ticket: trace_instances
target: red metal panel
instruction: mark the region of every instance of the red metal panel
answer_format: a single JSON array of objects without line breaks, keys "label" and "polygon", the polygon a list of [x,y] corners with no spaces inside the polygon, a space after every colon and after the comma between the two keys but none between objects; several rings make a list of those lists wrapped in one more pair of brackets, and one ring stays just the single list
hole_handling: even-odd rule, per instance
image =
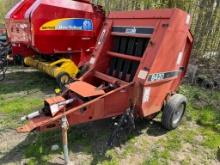
[{"label": "red metal panel", "polygon": [[171,17],[174,10],[172,9],[151,9],[153,10],[137,11],[115,11],[110,13],[109,16],[110,19],[169,19]]},{"label": "red metal panel", "polygon": [[[174,71],[178,71],[182,67],[186,68],[188,63],[182,63],[178,64],[178,59],[182,52],[183,55],[181,61],[188,60],[190,55],[191,49],[184,51],[188,48],[184,47],[187,43],[192,46],[192,42],[188,42],[187,38],[189,29],[188,25],[186,23],[187,14],[179,10],[175,9],[172,16],[168,22],[164,20],[161,22],[159,28],[154,40],[155,46],[159,46],[155,55],[155,59],[152,60],[151,64],[145,63],[150,67],[149,75],[151,74],[165,72]],[[166,79],[166,81],[161,80],[151,83],[145,82],[145,89],[146,87],[150,88],[149,97],[151,98],[147,102],[143,103],[142,108],[143,116],[147,116],[160,110],[167,95],[173,92],[175,92],[182,79],[185,74],[180,72],[180,74],[170,79]],[[152,55],[153,47],[148,53],[148,57]],[[146,61],[150,61],[147,57]],[[161,31],[161,33],[158,32]],[[158,39],[161,38],[163,39]]]},{"label": "red metal panel", "polygon": [[47,103],[51,105],[57,103],[64,101],[66,100],[61,96],[56,96],[58,97],[49,98],[45,100]]},{"label": "red metal panel", "polygon": [[24,17],[25,12],[29,9],[29,7],[36,1],[34,0],[23,0],[21,1],[17,4],[7,13],[6,18],[7,19],[11,19],[9,18],[20,20],[18,19],[23,19]]},{"label": "red metal panel", "polygon": [[[30,53],[29,48],[33,48],[33,53],[28,56],[34,55],[39,53],[44,55],[63,54],[73,54],[73,60],[78,64],[81,58],[83,63],[88,59],[88,53],[86,54],[86,50],[94,46],[105,16],[103,11],[100,7],[96,7],[92,5],[89,1],[77,1],[67,0],[63,1],[51,0],[26,0],[22,1],[16,6],[7,14],[6,25],[8,30],[9,38],[13,43],[22,44],[27,45],[23,47],[23,51],[26,46],[27,53],[20,52],[18,51],[22,49],[17,49],[16,53],[22,55],[27,56],[28,53]],[[46,23],[52,21],[59,21],[59,19],[67,20],[70,19],[78,19],[91,20],[93,28],[92,30],[48,30],[44,31],[40,28]],[[86,57],[77,57],[81,55]],[[25,26],[25,29],[20,27]],[[26,37],[23,40],[22,37]]]},{"label": "red metal panel", "polygon": [[[32,44],[37,51],[41,53],[48,54],[53,54],[59,52],[71,52],[85,50],[91,47],[94,47],[96,40],[98,34],[102,24],[104,17],[102,13],[94,10],[91,4],[68,0],[64,1],[57,1],[55,0],[51,1],[44,0],[37,6],[35,8],[31,13],[31,23],[33,28],[32,35]],[[44,31],[40,30],[40,27],[46,22],[56,19],[62,19],[65,18],[76,18],[91,19],[93,23],[94,29],[93,31],[70,30]],[[47,10],[47,13],[43,12]]]},{"label": "red metal panel", "polygon": [[77,81],[73,83],[72,82],[69,86],[68,84],[68,89],[69,89],[83,97],[90,97],[99,96],[104,94],[106,93],[102,90],[97,88],[98,87],[92,86],[92,85],[82,81]]}]

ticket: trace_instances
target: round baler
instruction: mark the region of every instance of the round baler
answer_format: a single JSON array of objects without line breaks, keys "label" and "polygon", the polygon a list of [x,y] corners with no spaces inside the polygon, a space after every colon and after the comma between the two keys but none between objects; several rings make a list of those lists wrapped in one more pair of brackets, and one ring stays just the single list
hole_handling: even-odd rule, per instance
[{"label": "round baler", "polygon": [[[90,56],[105,17],[102,7],[93,4],[88,0],[66,0],[62,1],[52,0],[22,0],[10,10],[6,16],[6,26],[9,39],[12,44],[13,54],[16,56],[29,57],[27,65],[38,68],[35,64],[41,62],[53,63],[59,60],[64,61],[67,59],[71,59],[73,63],[69,65],[76,65],[80,67],[87,62]],[[73,78],[78,69],[77,70],[67,71],[65,73],[75,73],[68,76]],[[54,77],[58,74],[49,74]],[[37,56],[37,61],[34,61]],[[60,68],[60,65],[55,66]],[[30,58],[34,58],[31,61]],[[50,71],[50,68],[46,69]]]}]

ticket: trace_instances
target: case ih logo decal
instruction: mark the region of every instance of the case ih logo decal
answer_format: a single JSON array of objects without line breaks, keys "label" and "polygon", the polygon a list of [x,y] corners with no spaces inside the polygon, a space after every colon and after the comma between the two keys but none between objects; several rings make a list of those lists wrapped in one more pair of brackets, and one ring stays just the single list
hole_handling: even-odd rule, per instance
[{"label": "case ih logo decal", "polygon": [[175,71],[165,72],[157,73],[149,75],[147,81],[149,82],[153,82],[167,79],[171,78],[176,77],[181,73],[181,70],[177,71]]},{"label": "case ih logo decal", "polygon": [[124,31],[127,33],[134,33],[132,34],[136,33],[136,28],[135,27],[133,28],[128,28]]},{"label": "case ih logo decal", "polygon": [[75,30],[92,31],[93,29],[93,24],[92,20],[88,19],[74,18],[65,18],[61,19],[58,19],[52,20],[43,24],[40,28],[41,31],[52,30]]},{"label": "case ih logo decal", "polygon": [[112,30],[112,32],[127,33],[136,34],[134,33],[141,34],[153,34],[154,30],[154,28],[148,27],[113,27]]}]

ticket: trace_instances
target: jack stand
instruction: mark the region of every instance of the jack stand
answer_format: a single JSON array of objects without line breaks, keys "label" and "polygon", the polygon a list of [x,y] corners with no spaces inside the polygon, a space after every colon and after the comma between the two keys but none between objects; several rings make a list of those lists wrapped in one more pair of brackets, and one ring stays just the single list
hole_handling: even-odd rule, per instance
[{"label": "jack stand", "polygon": [[69,165],[70,163],[69,159],[68,146],[68,138],[67,134],[68,128],[69,126],[68,121],[65,115],[63,118],[62,116],[62,127],[61,125],[62,129],[62,139],[63,145],[64,155],[65,165]]}]

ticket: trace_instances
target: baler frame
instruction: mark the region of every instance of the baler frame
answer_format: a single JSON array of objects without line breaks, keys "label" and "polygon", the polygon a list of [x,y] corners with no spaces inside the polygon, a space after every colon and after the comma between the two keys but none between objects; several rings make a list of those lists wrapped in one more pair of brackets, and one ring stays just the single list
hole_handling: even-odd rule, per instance
[{"label": "baler frame", "polygon": [[[186,45],[181,43],[177,49],[185,50],[184,55],[182,51],[178,55],[177,63],[172,71],[162,72],[155,72],[152,66],[159,65],[155,59],[158,55],[158,46],[154,43],[159,42],[163,43],[162,37],[163,38],[168,27],[168,23],[165,19],[173,19],[174,28],[178,18],[183,15],[186,20],[188,15],[177,9],[163,10],[162,9],[160,18],[162,21],[154,23],[154,28],[151,26],[143,27],[139,21],[132,23],[137,32],[132,33],[132,28],[128,26],[131,22],[127,22],[125,26],[118,27],[117,24],[120,25],[120,21],[117,21],[119,13],[122,20],[131,17],[138,19],[143,18],[154,18],[156,11],[116,12],[110,14],[109,19],[105,22],[94,51],[89,63],[89,70],[79,79],[67,86],[67,91],[69,90],[75,93],[77,97],[87,98],[87,100],[81,105],[65,109],[52,118],[46,116],[32,119],[30,123],[23,127],[18,128],[18,132],[26,132],[38,128],[38,130],[47,130],[47,124],[49,124],[48,128],[59,127],[59,122],[53,122],[58,121],[64,116],[68,118],[70,125],[79,124],[85,122],[121,115],[131,104],[136,106],[138,116],[143,117],[151,115],[160,111],[166,101],[167,97],[174,93],[179,85],[186,71],[186,66],[187,66],[191,49],[191,45]],[[136,41],[135,42],[136,46],[133,51],[135,51],[136,55],[110,51],[110,49],[117,49],[107,44],[112,42],[117,43],[118,37],[123,37],[119,39],[123,41],[126,39],[132,40],[133,39],[128,37],[135,37]],[[121,80],[122,76],[119,70],[115,72],[107,66],[112,65],[110,58],[113,62],[117,57],[120,65],[121,59],[125,59],[124,63],[134,61],[130,67],[136,66],[135,62],[141,62],[136,67],[133,75],[130,70],[131,78],[127,79],[127,75]],[[156,102],[154,107],[149,106],[149,88],[153,88],[157,87],[154,93],[158,91],[158,84],[163,87],[163,83],[169,86],[165,88],[166,92],[163,92],[161,96],[156,97],[153,95]],[[192,43],[192,37],[190,31],[179,31],[184,36],[182,42]],[[101,89],[104,81],[114,87],[106,92]],[[81,110],[86,107],[88,108],[80,114],[83,116],[78,121],[79,116],[77,115],[69,117],[68,116],[76,112]],[[56,98],[48,103],[50,105],[58,103],[61,99],[54,97]],[[114,108],[117,110],[110,110],[108,102],[116,104]],[[179,64],[179,59],[180,55],[185,56],[185,60],[182,60],[182,64]],[[188,29],[190,26],[183,21],[184,28]],[[116,45],[119,52],[122,48],[126,53],[126,51],[122,44],[121,48]],[[66,91],[61,96],[64,100],[67,99],[65,95]],[[107,73],[100,72],[104,70],[104,68],[108,68]],[[129,33],[125,31],[129,29]],[[172,63],[170,67],[174,67]],[[105,113],[103,113],[103,109],[105,109]],[[177,26],[178,29],[182,26]],[[125,30],[124,33],[120,31]],[[91,93],[85,92],[87,90]]]}]

